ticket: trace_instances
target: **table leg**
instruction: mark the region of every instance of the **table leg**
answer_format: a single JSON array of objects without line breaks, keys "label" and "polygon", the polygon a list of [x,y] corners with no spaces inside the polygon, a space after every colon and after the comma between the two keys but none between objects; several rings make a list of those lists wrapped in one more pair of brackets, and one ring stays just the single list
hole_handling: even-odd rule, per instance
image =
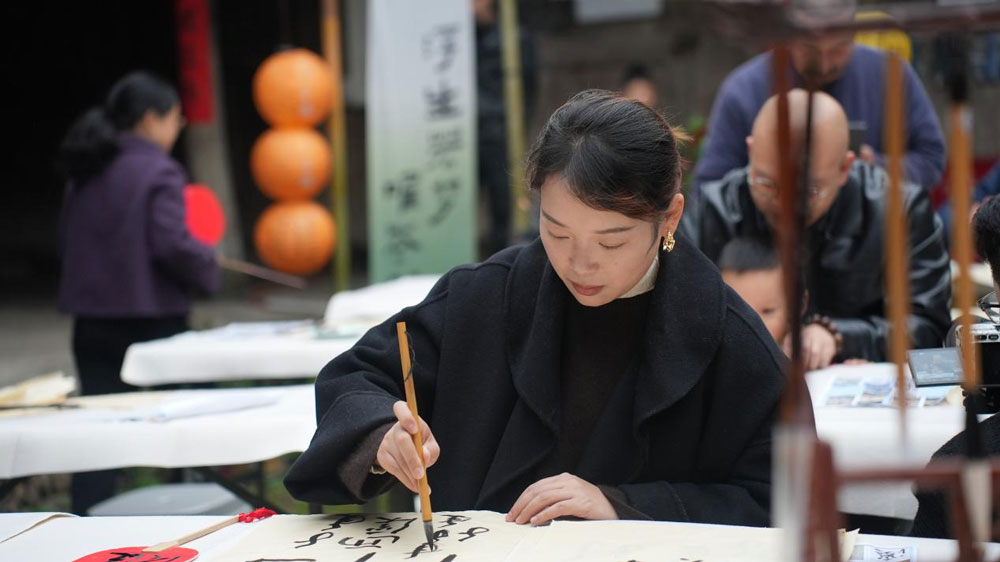
[{"label": "table leg", "polygon": [[267,501],[263,493],[255,494],[238,483],[225,478],[220,475],[211,467],[196,467],[192,468],[207,479],[221,486],[249,504],[255,509],[261,507],[266,507],[278,513],[286,513]]},{"label": "table leg", "polygon": [[265,477],[264,462],[256,462],[256,468],[255,473],[257,490],[260,497],[263,498],[266,496],[265,485]]}]

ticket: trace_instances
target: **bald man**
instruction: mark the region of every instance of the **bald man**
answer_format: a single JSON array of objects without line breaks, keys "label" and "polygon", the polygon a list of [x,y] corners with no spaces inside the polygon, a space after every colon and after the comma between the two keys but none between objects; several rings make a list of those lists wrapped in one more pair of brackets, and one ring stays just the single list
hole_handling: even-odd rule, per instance
[{"label": "bald man", "polygon": [[[884,228],[888,179],[883,169],[855,158],[848,148],[848,121],[838,102],[826,93],[814,93],[811,165],[806,221],[804,278],[810,297],[802,341],[808,369],[822,368],[838,360],[853,358],[883,361],[887,355],[888,321],[885,317]],[[754,237],[774,242],[774,229],[779,223],[780,206],[776,185],[779,168],[777,144],[777,102],[774,96],[766,101],[754,121],[751,136],[745,139],[750,165],[730,172],[721,180],[704,185],[701,197],[689,206],[680,228],[716,263],[725,244],[735,237]],[[949,324],[950,277],[949,260],[943,243],[941,222],[932,209],[926,190],[905,182],[904,199],[909,218],[910,310],[908,329],[914,348],[939,347]],[[788,92],[793,154],[799,154],[804,143],[808,95],[803,89]]]}]

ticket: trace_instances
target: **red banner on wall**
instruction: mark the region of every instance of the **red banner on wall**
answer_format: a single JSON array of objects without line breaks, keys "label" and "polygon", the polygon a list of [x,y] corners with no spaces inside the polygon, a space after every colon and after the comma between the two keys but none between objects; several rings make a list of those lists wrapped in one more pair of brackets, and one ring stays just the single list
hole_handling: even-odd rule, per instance
[{"label": "red banner on wall", "polygon": [[208,0],[175,0],[175,12],[177,32],[177,43],[179,51],[179,69],[180,91],[184,113],[188,121],[195,124],[211,122],[213,118],[213,101],[211,53],[211,23]]}]

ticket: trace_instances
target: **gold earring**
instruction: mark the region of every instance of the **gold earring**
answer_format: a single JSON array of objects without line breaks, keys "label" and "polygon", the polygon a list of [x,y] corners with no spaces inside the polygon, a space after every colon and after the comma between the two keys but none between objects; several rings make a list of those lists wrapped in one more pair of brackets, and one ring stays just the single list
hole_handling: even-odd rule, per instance
[{"label": "gold earring", "polygon": [[666,237],[662,239],[662,250],[668,253],[674,249],[675,244],[675,240],[672,232],[668,231]]}]

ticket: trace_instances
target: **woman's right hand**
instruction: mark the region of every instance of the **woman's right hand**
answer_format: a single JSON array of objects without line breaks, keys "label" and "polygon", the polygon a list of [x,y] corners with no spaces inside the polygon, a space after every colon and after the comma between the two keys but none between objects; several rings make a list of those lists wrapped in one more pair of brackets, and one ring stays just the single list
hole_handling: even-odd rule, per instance
[{"label": "woman's right hand", "polygon": [[[376,456],[376,461],[379,466],[394,476],[414,493],[419,493],[419,479],[424,476],[425,467],[433,466],[440,454],[440,448],[427,423],[421,418],[414,418],[405,401],[397,401],[393,406],[393,412],[398,420],[383,437]],[[423,440],[423,456],[426,463],[422,466],[411,436],[417,432],[418,422]]]}]

